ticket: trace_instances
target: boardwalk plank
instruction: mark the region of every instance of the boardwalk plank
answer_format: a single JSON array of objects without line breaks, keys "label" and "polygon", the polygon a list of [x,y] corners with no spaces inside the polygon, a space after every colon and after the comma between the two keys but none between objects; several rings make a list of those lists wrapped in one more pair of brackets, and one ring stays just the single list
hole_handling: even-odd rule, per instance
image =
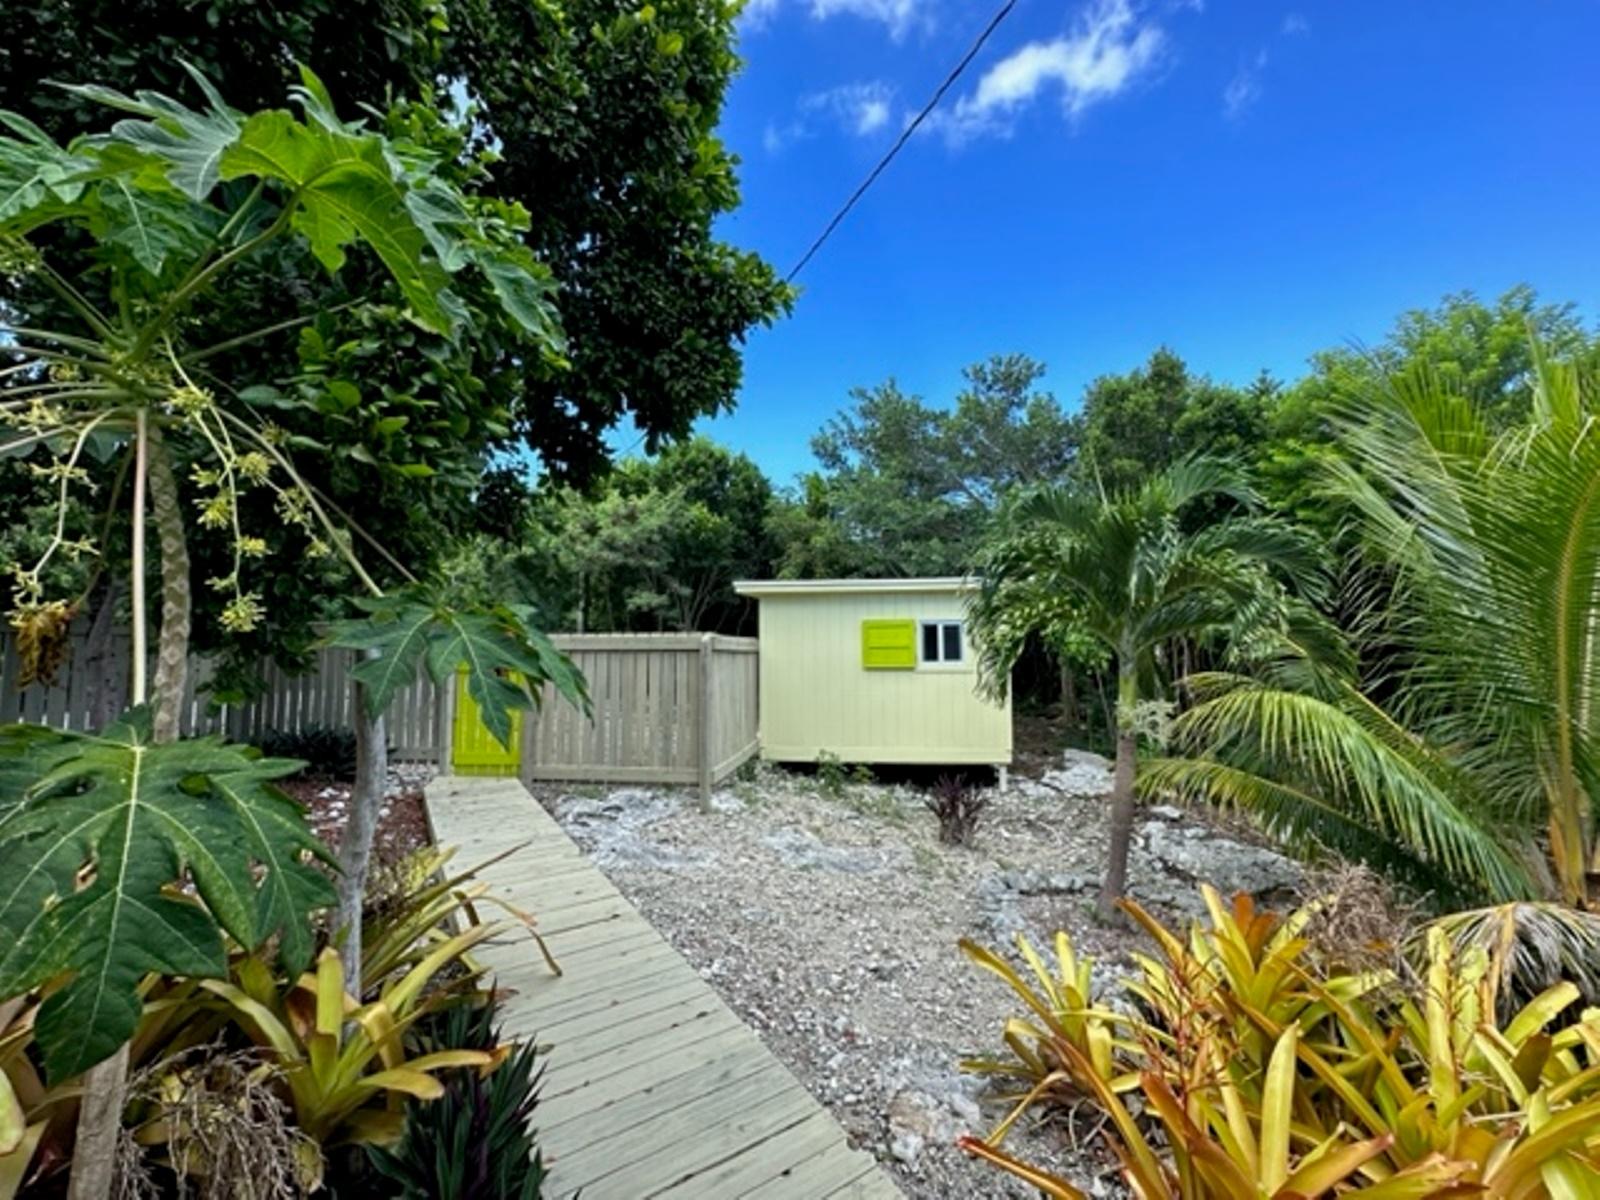
[{"label": "boardwalk plank", "polygon": [[851,1149],[841,1128],[658,931],[654,930],[519,783],[509,779],[441,777],[426,788],[430,822],[440,844],[462,847],[454,865],[465,867],[515,849],[479,875],[493,895],[531,914],[564,973],[555,976],[528,938],[498,937],[480,948],[481,957],[508,993],[503,1011],[507,1031],[549,1044],[543,1098],[537,1118],[554,1196],[581,1190],[587,1200],[725,1200],[758,1196],[773,1200],[888,1200],[901,1194],[867,1154]]}]

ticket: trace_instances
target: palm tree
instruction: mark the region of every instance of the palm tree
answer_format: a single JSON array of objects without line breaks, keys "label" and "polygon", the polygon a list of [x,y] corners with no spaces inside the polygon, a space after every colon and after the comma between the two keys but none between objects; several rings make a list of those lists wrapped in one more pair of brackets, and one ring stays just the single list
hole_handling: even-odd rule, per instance
[{"label": "palm tree", "polygon": [[[1056,485],[1024,493],[1008,510],[980,559],[981,588],[970,611],[984,689],[1001,695],[1026,637],[1039,634],[1057,652],[1114,665],[1117,680],[1116,739],[1109,861],[1098,905],[1108,919],[1125,889],[1134,806],[1139,730],[1161,715],[1158,686],[1166,649],[1179,642],[1220,642],[1239,651],[1266,630],[1288,628],[1295,607],[1279,579],[1314,589],[1322,577],[1313,549],[1299,532],[1271,518],[1247,515],[1257,498],[1227,463],[1212,459],[1192,459],[1167,468],[1136,488],[1111,494]],[[1231,499],[1238,515],[1225,516],[1191,531],[1180,518],[1198,502]]]},{"label": "palm tree", "polygon": [[1508,901],[1546,895],[1571,905],[1592,904],[1600,865],[1593,807],[1600,785],[1600,460],[1600,389],[1577,366],[1550,362],[1535,346],[1535,407],[1525,423],[1497,436],[1481,408],[1449,391],[1427,370],[1410,371],[1334,414],[1345,461],[1331,472],[1330,499],[1348,505],[1359,542],[1361,578],[1377,581],[1355,627],[1366,669],[1361,675],[1327,669],[1290,642],[1273,668],[1255,678],[1217,674],[1194,681],[1203,698],[1176,722],[1176,741],[1193,755],[1153,764],[1143,783],[1248,809],[1281,835],[1325,843],[1481,898]]}]

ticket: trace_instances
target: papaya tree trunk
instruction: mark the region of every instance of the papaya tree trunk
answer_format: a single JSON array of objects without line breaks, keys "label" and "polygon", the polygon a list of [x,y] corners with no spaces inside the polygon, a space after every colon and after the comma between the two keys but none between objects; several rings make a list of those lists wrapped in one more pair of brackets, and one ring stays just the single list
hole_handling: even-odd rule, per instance
[{"label": "papaya tree trunk", "polygon": [[161,614],[154,678],[153,740],[159,744],[178,740],[181,732],[182,705],[186,688],[191,621],[190,568],[178,490],[169,453],[159,434],[151,435],[149,451],[149,487],[151,514],[158,538],[161,569]]},{"label": "papaya tree trunk", "polygon": [[[111,1057],[84,1072],[83,1097],[78,1117],[68,1189],[69,1200],[108,1200],[116,1180],[122,1114],[125,1106],[130,1049],[126,1042]],[[145,409],[136,414],[135,461],[131,519],[131,657],[130,700],[135,706],[148,702],[147,671],[148,636],[145,588],[145,491],[170,487],[171,519],[177,512],[176,490],[169,459],[160,454],[166,476],[156,484],[151,435]],[[164,607],[169,594],[183,609],[170,628],[181,631],[186,655],[188,626],[187,553],[183,544],[180,520],[174,525],[179,553],[176,563],[166,560],[168,529],[161,532]],[[180,564],[183,575],[182,588],[176,587],[174,577]],[[170,627],[163,619],[162,636],[164,644]],[[171,716],[176,727],[176,703]]]},{"label": "papaya tree trunk", "polygon": [[359,998],[362,954],[361,921],[375,835],[387,777],[386,723],[382,715],[373,718],[368,711],[366,689],[352,680],[352,719],[356,742],[356,765],[348,818],[339,846],[338,908],[334,924],[334,944],[338,947],[348,990]]},{"label": "papaya tree trunk", "polygon": [[1098,913],[1102,920],[1115,920],[1120,915],[1115,903],[1125,895],[1132,827],[1136,809],[1135,790],[1137,739],[1134,722],[1134,707],[1137,701],[1137,680],[1133,654],[1119,654],[1119,675],[1116,750],[1110,806],[1110,839],[1107,868],[1097,906]]}]

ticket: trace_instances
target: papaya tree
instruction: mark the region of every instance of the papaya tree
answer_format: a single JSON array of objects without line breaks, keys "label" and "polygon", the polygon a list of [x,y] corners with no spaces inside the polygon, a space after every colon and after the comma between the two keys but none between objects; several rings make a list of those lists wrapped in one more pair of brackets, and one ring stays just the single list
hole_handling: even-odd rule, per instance
[{"label": "papaya tree", "polygon": [[[306,71],[289,108],[239,113],[196,73],[205,104],[194,108],[160,94],[78,86],[72,94],[124,114],[107,130],[62,144],[22,117],[0,112],[0,274],[49,291],[66,317],[42,327],[0,302],[0,454],[15,457],[55,496],[58,518],[36,561],[12,569],[9,617],[28,671],[44,672],[58,657],[79,597],[52,594],[52,563],[103,554],[106,541],[72,531],[69,509],[102,508],[101,530],[127,527],[134,708],[90,735],[13,725],[0,734],[0,1001],[44,989],[35,1037],[50,1076],[86,1073],[71,1193],[105,1195],[122,1104],[127,1042],[140,1013],[137,985],[146,972],[212,976],[226,971],[226,939],[254,949],[273,938],[291,973],[313,952],[311,913],[338,900],[346,921],[364,880],[354,871],[340,879],[341,897],[308,858],[331,858],[273,782],[295,767],[210,738],[179,740],[194,598],[191,547],[221,544],[220,566],[202,580],[224,628],[245,634],[269,620],[266,513],[276,547],[292,537],[299,562],[337,561],[369,598],[365,619],[340,626],[340,641],[369,652],[357,670],[368,715],[377,716],[405,673],[425,669],[442,682],[462,666],[491,727],[505,735],[511,709],[530,706],[546,681],[578,700],[582,683],[519,609],[452,610],[414,585],[386,593],[362,561],[368,550],[404,576],[404,567],[330,503],[298,459],[325,449],[279,420],[283,409],[316,402],[291,380],[250,377],[244,347],[317,322],[318,308],[209,345],[194,314],[284,246],[309,254],[331,275],[363,262],[391,282],[407,323],[433,339],[459,339],[476,318],[470,294],[515,331],[527,362],[557,361],[562,341],[549,274],[520,240],[527,213],[463,193],[423,145],[340,118],[320,80]],[[157,569],[146,571],[146,524],[154,525]],[[147,575],[160,581],[157,604],[146,604]]]}]

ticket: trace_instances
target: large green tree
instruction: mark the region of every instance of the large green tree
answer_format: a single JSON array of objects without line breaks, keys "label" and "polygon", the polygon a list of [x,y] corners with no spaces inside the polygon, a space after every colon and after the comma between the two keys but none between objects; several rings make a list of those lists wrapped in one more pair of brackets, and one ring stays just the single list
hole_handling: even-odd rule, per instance
[{"label": "large green tree", "polygon": [[515,436],[557,470],[586,475],[605,460],[603,434],[625,416],[637,423],[651,443],[686,434],[694,418],[731,408],[741,377],[740,343],[748,330],[783,313],[792,295],[763,260],[716,237],[713,223],[739,203],[734,158],[715,134],[724,92],[739,62],[732,49],[738,5],[714,0],[665,0],[645,7],[613,0],[312,0],[291,4],[212,0],[199,9],[187,0],[88,0],[70,5],[36,0],[11,7],[0,55],[0,107],[26,114],[53,135],[64,136],[83,126],[82,101],[42,84],[85,80],[185,95],[184,60],[228,84],[231,103],[246,110],[278,104],[300,61],[315,70],[341,99],[386,110],[405,100],[448,112],[471,139],[464,151],[493,157],[496,194],[531,213],[529,244],[561,286],[571,368],[558,374],[503,378]]},{"label": "large green tree", "polygon": [[1210,455],[1248,462],[1266,440],[1278,386],[1265,374],[1243,389],[1192,373],[1181,357],[1167,348],[1155,350],[1146,364],[1124,374],[1098,377],[1086,390],[1081,409],[1081,443],[1078,458],[1079,475],[1087,484],[1115,492],[1136,486],[1149,475],[1194,455]]},{"label": "large green tree", "polygon": [[1310,372],[1288,393],[1276,422],[1283,435],[1305,437],[1331,433],[1328,420],[1333,409],[1382,388],[1385,377],[1426,366],[1444,388],[1475,403],[1490,426],[1498,430],[1525,419],[1532,408],[1537,378],[1530,336],[1554,356],[1573,359],[1591,358],[1600,347],[1600,340],[1584,326],[1573,303],[1543,303],[1531,285],[1517,284],[1489,304],[1468,290],[1445,296],[1435,308],[1409,310],[1400,316],[1384,339],[1374,346],[1345,346],[1313,354]]},{"label": "large green tree", "polygon": [[750,459],[700,436],[669,446],[656,456],[628,459],[586,490],[551,484],[534,494],[511,538],[475,537],[454,556],[450,567],[457,587],[479,595],[514,594],[537,606],[550,626],[591,631],[708,630],[736,633],[749,629],[750,607],[732,591],[735,580],[770,574],[773,549],[769,518],[774,498],[770,484]]},{"label": "large green tree", "polygon": [[[57,135],[80,128],[86,100],[45,81],[79,79],[193,95],[185,61],[228,83],[231,102],[245,110],[278,104],[300,60],[335,82],[334,94],[382,114],[384,132],[430,149],[449,182],[499,205],[497,219],[519,231],[561,290],[567,339],[557,354],[526,353],[504,319],[485,320],[448,339],[411,324],[402,298],[373,258],[358,248],[336,277],[296,244],[275,246],[241,266],[237,286],[192,316],[198,337],[225,348],[231,336],[318,308],[317,322],[212,355],[204,365],[210,379],[271,375],[278,394],[258,393],[251,402],[272,407],[333,508],[361,511],[363,522],[401,562],[426,570],[454,532],[474,525],[473,497],[496,450],[511,446],[557,473],[586,478],[605,464],[604,432],[628,416],[652,443],[684,433],[694,418],[732,405],[744,331],[784,310],[790,295],[765,264],[715,238],[712,223],[738,202],[733,160],[713,132],[732,69],[733,9],[719,4],[671,1],[642,9],[596,0],[557,4],[416,0],[278,5],[219,0],[200,10],[180,0],[137,0],[133,5],[36,3],[16,6],[0,51],[0,107],[14,108]],[[215,688],[223,697],[249,691],[263,654],[293,665],[313,647],[315,622],[332,616],[325,599],[343,579],[334,559],[263,579],[263,619],[249,630],[220,631],[220,599],[205,591],[199,597],[198,648],[223,654]],[[15,308],[43,320],[60,311],[57,299],[23,279],[9,294]],[[202,535],[193,549],[206,578],[226,575],[228,546]],[[370,567],[385,584],[403,577],[380,555]],[[274,550],[284,531],[267,522],[263,536]],[[18,489],[16,506],[40,510],[39,500]],[[103,586],[92,593],[103,611],[115,597]],[[463,303],[493,313],[469,291]]]},{"label": "large green tree", "polygon": [[783,544],[780,566],[785,575],[940,575],[966,570],[997,500],[1015,487],[1057,479],[1072,463],[1077,445],[1076,426],[1050,393],[1037,387],[1045,367],[1022,355],[999,356],[964,370],[965,385],[947,409],[903,392],[894,381],[853,392],[853,406],[832,418],[812,442],[820,469],[806,478],[778,521]]}]

